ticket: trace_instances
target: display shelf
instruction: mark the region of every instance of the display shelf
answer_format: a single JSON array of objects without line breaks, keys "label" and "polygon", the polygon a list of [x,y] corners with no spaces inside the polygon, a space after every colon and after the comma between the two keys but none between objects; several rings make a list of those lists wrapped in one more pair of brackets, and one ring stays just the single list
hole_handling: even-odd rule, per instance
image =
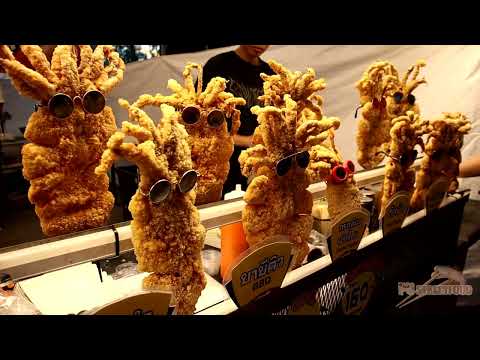
[{"label": "display shelf", "polygon": [[[103,228],[66,236],[48,239],[30,243],[25,246],[2,249],[0,251],[0,272],[8,273],[16,280],[22,279],[71,266],[108,257],[115,256],[115,234],[111,227]],[[241,199],[235,199],[206,205],[199,207],[200,220],[206,229],[211,229],[230,223],[241,221],[241,212],[246,203]],[[359,172],[354,177],[359,187],[377,183],[383,179],[385,170],[383,166],[372,170]],[[134,249],[131,240],[131,230],[129,222],[114,225],[118,234],[120,253]],[[325,183],[311,184],[308,189],[312,194],[314,199],[324,196],[325,188]],[[421,159],[417,159],[414,166],[418,167]]]},{"label": "display shelf", "polygon": [[[0,272],[10,274],[14,280],[27,279],[54,271],[77,266],[116,255],[115,234],[112,227],[105,227],[100,229],[92,230],[72,235],[43,240],[10,248],[0,250]],[[241,217],[241,210],[245,204],[242,198],[203,206],[199,208],[200,217],[203,225],[208,229],[213,229],[224,224],[239,221]],[[287,273],[280,290],[296,288],[302,283],[332,268],[336,266],[337,262],[332,263],[331,256],[327,255]],[[202,315],[219,314],[229,314],[245,310],[238,308],[228,295],[223,299],[210,292],[210,288],[206,288],[202,296],[202,306],[198,308],[196,314]],[[384,174],[384,167],[355,174],[355,180],[360,187],[376,184],[382,181]],[[130,223],[115,224],[115,230],[118,236],[120,254],[132,250]],[[364,249],[369,249],[373,245],[387,241],[382,235],[382,231],[378,230],[363,238],[358,248],[358,253],[362,253]],[[426,211],[422,210],[407,217],[403,225],[402,229],[426,217]],[[309,188],[314,198],[322,197],[325,190],[325,184],[314,184]],[[444,202],[442,208],[454,202],[456,198],[448,197]],[[468,197],[467,194],[460,197]]]},{"label": "display shelf", "polygon": [[[326,255],[314,261],[313,261],[287,273],[283,282],[281,288],[285,288],[303,279],[332,265],[332,261],[330,255]],[[197,314],[199,315],[227,315],[239,309],[238,308],[231,298],[223,302],[202,311]],[[364,237],[360,243],[358,249],[359,251],[383,239],[382,230],[378,230]],[[423,218],[427,215],[425,210],[422,210],[407,217],[401,227],[404,228],[418,220]],[[443,207],[453,202],[457,199],[451,198],[447,198],[442,206]]]}]

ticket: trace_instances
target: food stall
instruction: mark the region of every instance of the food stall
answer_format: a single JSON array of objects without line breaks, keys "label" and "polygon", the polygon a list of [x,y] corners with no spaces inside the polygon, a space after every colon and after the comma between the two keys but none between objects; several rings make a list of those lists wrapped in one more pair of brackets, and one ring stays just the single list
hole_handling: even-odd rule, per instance
[{"label": "food stall", "polygon": [[[463,269],[457,257],[459,230],[470,191],[457,180],[464,138],[472,128],[470,118],[461,112],[444,113],[427,119],[421,113],[413,92],[427,81],[420,75],[427,62],[418,60],[406,70],[403,79],[390,61],[374,61],[357,77],[355,86],[360,95],[355,141],[335,138],[345,121],[324,114],[321,92],[327,87],[325,80],[317,77],[315,70],[293,71],[273,59],[268,62],[273,74],[262,74],[264,93],[250,110],[258,119],[251,146],[242,151],[238,161],[249,186],[222,199],[222,188],[226,180],[244,99],[228,91],[226,78],[214,77],[202,88],[202,65],[188,61],[182,73],[183,82],[168,80],[169,95],[137,93],[135,97],[117,99],[129,119],[117,127],[118,118],[105,98],[130,70],[135,73],[136,63],[127,69],[112,46],[58,45],[50,63],[39,46],[21,46],[31,65],[20,63],[6,46],[2,46],[0,63],[11,77],[17,91],[38,101],[24,134],[29,143],[22,150],[23,174],[30,183],[29,197],[46,238],[0,249],[0,272],[2,276],[2,312],[7,313],[72,314],[177,314],[220,315],[252,313],[281,314],[388,314],[431,309],[429,298],[409,305],[417,284],[443,278],[447,269]],[[115,176],[120,161],[135,165],[129,175],[135,188],[128,206],[132,221],[107,223],[119,199],[125,215],[127,199]],[[149,105],[161,110],[160,122],[143,109]],[[454,297],[445,297],[435,306],[455,306]],[[350,149],[344,152],[342,146],[347,140]],[[460,280],[446,285],[465,285]]]}]

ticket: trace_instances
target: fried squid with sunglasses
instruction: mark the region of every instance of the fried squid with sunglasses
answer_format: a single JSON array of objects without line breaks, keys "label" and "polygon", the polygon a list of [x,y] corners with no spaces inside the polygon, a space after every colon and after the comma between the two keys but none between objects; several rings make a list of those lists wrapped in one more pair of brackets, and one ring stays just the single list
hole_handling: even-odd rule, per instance
[{"label": "fried squid with sunglasses", "polygon": [[[310,163],[307,170],[313,182],[325,181],[327,186],[326,192],[329,213],[332,223],[336,222],[340,217],[346,213],[361,207],[360,199],[361,195],[353,177],[355,170],[354,163],[350,160],[344,161],[340,153],[335,144],[335,130],[339,128],[340,124],[340,120],[335,117],[324,117],[321,122],[333,125],[320,136],[316,138],[316,142],[321,141],[313,146],[310,151]],[[313,119],[317,116],[306,109],[303,113],[305,120]]]},{"label": "fried squid with sunglasses", "polygon": [[[314,69],[308,69],[304,72],[293,72],[271,59],[268,63],[275,73],[272,77],[262,73],[261,77],[264,81],[264,94],[260,98],[266,107],[254,107],[250,110],[257,115],[259,124],[253,136],[254,146],[242,152],[239,158],[242,174],[251,179],[244,198],[247,204],[242,213],[242,219],[247,241],[251,246],[274,235],[281,234],[289,236],[293,246],[294,257],[292,262],[294,268],[301,265],[309,250],[307,241],[311,233],[313,221],[311,214],[313,202],[311,193],[306,189],[313,181],[313,172],[309,170],[311,163],[312,148],[328,137],[328,130],[339,125],[337,119],[323,118],[321,111],[322,98],[316,93],[326,87],[324,79],[317,79]],[[305,111],[313,115],[307,119],[304,115]]]},{"label": "fried squid with sunglasses", "polygon": [[450,182],[450,187],[448,192],[454,192],[458,187],[457,177],[459,173],[459,167],[461,160],[461,149],[463,145],[463,138],[471,129],[471,124],[467,117],[461,113],[456,112],[454,113],[444,113],[436,119],[429,120],[427,133],[428,137],[425,146],[424,156],[416,176],[416,187],[411,199],[410,205],[413,210],[417,211],[424,208],[426,195],[431,185],[438,179],[443,178]]},{"label": "fried squid with sunglasses", "polygon": [[422,78],[418,78],[421,68],[425,67],[426,63],[422,60],[418,60],[415,65],[412,65],[407,71],[401,81],[398,81],[399,86],[395,90],[392,95],[387,98],[387,110],[391,119],[397,117],[406,115],[408,111],[412,111],[416,114],[420,115],[420,109],[413,94],[413,92],[419,85],[427,83],[424,77]]},{"label": "fried squid with sunglasses", "polygon": [[[129,209],[132,214],[132,241],[138,264],[138,270],[152,273],[144,279],[143,285],[144,289],[172,291],[176,304],[176,314],[193,314],[198,299],[206,284],[201,255],[206,229],[201,225],[198,211],[195,205],[195,187],[198,173],[193,169],[187,131],[179,121],[180,116],[173,107],[164,104],[160,105],[163,117],[157,126],[144,111],[134,105],[130,106],[124,99],[118,102],[128,110],[131,122],[123,121],[121,131],[116,132],[108,142],[108,149],[104,152],[101,163],[96,169],[96,174],[105,174],[115,159],[121,156],[139,167],[140,180],[137,191],[130,201]],[[138,144],[125,141],[125,136],[132,136],[138,140]]]},{"label": "fried squid with sunglasses", "polygon": [[[218,77],[212,78],[207,85],[205,91],[202,91],[202,66],[198,64],[188,63],[183,73],[184,81],[183,86],[173,79],[168,80],[168,88],[174,92],[166,97],[160,94],[153,95],[142,95],[134,105],[141,108],[147,105],[154,105],[167,104],[173,106],[180,115],[180,121],[184,126],[189,135],[188,140],[191,150],[191,154],[194,167],[200,174],[198,179],[196,205],[220,201],[223,187],[228,175],[230,167],[229,161],[234,149],[233,137],[237,132],[240,125],[240,111],[235,107],[245,105],[245,100],[225,91],[227,83],[225,79]],[[196,89],[192,73],[197,68],[198,79]]]},{"label": "fried squid with sunglasses", "polygon": [[17,61],[8,47],[3,44],[0,48],[0,64],[8,74],[14,86],[20,94],[38,101],[34,112],[29,118],[24,137],[30,142],[22,148],[23,175],[30,183],[28,198],[35,208],[43,233],[49,236],[59,235],[101,226],[107,221],[114,202],[113,195],[108,191],[109,181],[107,174],[95,175],[94,170],[99,163],[109,137],[115,132],[116,126],[112,110],[105,105],[105,95],[123,79],[125,65],[112,46],[100,45],[93,50],[89,45],[60,45],[55,48],[51,63],[38,45],[25,45],[20,47],[32,67],[30,68]]},{"label": "fried squid with sunglasses", "polygon": [[242,174],[251,179],[244,197],[246,205],[242,212],[242,218],[247,242],[251,246],[265,240],[274,235],[288,235],[292,243],[294,255],[293,266],[297,267],[301,265],[309,250],[307,242],[312,228],[313,220],[311,216],[312,202],[312,196],[306,189],[311,183],[306,169],[310,161],[309,145],[297,139],[298,131],[297,122],[300,115],[297,111],[297,103],[291,99],[289,95],[285,95],[285,107],[279,108],[272,106],[261,107],[255,106],[251,110],[258,118],[259,126],[255,131],[256,145],[242,152],[239,158]]},{"label": "fried squid with sunglasses", "polygon": [[383,213],[390,199],[399,191],[413,192],[415,180],[415,171],[412,166],[417,157],[418,151],[414,148],[418,144],[423,149],[423,145],[422,136],[427,132],[428,121],[420,119],[420,116],[412,111],[408,111],[406,115],[398,117],[392,120],[392,127],[390,132],[391,140],[389,144],[389,152],[386,164],[384,181],[382,190],[381,203],[381,213]]},{"label": "fried squid with sunglasses", "polygon": [[358,130],[356,139],[357,143],[357,161],[364,169],[371,169],[381,163],[384,159],[384,152],[387,150],[390,139],[391,117],[387,110],[387,100],[399,86],[398,72],[392,64],[386,61],[377,61],[370,66],[364,73],[361,79],[355,84],[360,94],[360,106],[355,113],[355,118],[359,109],[361,114],[358,124]]},{"label": "fried squid with sunglasses", "polygon": [[[324,99],[317,93],[327,87],[324,79],[316,79],[315,71],[310,68],[303,73],[299,71],[293,72],[275,61],[268,61],[270,67],[277,73],[271,76],[261,74],[264,84],[264,95],[259,98],[266,104],[281,108],[288,107],[287,99],[293,99],[296,103],[296,127],[295,136],[296,142],[302,148],[308,149],[309,161],[306,171],[308,184],[321,181],[327,181],[327,197],[329,201],[329,209],[332,219],[335,219],[343,213],[360,207],[360,195],[353,179],[355,168],[351,160],[343,161],[334,142],[335,131],[340,125],[340,120],[335,117],[327,117],[323,115],[322,106]],[[282,173],[282,167],[284,163],[289,164],[293,161],[292,157],[298,155],[294,154],[276,163],[277,174]],[[273,133],[274,141],[280,144],[288,141],[288,137],[282,136],[275,129]],[[311,214],[312,204],[306,201],[302,208],[303,214]],[[306,243],[309,235],[308,226],[306,225],[300,239]],[[306,190],[300,199],[307,201],[312,198]],[[299,249],[305,249],[304,244],[300,243]],[[308,218],[301,218],[308,225]],[[301,255],[297,260],[302,262]]]},{"label": "fried squid with sunglasses", "polygon": [[412,93],[420,84],[426,83],[425,78],[417,79],[421,68],[427,64],[420,59],[415,65],[411,66],[401,81],[397,69],[387,61],[378,61],[370,66],[356,86],[360,93],[361,105],[357,111],[361,108],[362,117],[359,121],[357,139],[357,159],[360,165],[366,169],[372,169],[383,161],[388,150],[392,120],[397,117],[406,115],[408,110],[420,115],[420,110]]}]

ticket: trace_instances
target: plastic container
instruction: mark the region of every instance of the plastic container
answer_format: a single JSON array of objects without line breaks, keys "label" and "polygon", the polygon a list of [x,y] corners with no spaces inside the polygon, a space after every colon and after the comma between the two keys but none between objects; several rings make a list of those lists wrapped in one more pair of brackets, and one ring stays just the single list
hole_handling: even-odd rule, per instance
[{"label": "plastic container", "polygon": [[[237,257],[249,247],[244,232],[242,222],[237,222],[237,223],[226,225],[220,227],[221,237],[221,260],[220,273],[223,279],[225,280],[226,272]],[[243,197],[244,193],[241,189],[241,185],[237,184],[235,190],[229,193],[225,194],[224,199],[229,200]]]},{"label": "plastic container", "polygon": [[205,273],[206,271],[210,276],[214,277],[218,274],[220,267],[221,257],[221,253],[217,250],[211,249],[207,249],[209,250],[203,250],[202,253],[202,257],[204,269]]},{"label": "plastic container", "polygon": [[315,202],[312,208],[313,224],[313,228],[318,232],[323,235],[328,237],[331,232],[331,221],[330,216],[328,210],[328,204],[325,198]]}]

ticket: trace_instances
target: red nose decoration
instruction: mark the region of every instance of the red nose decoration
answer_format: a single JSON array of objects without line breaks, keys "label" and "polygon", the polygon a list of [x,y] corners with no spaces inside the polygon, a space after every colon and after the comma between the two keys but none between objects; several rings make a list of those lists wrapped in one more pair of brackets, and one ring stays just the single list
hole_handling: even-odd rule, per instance
[{"label": "red nose decoration", "polygon": [[333,168],[332,173],[330,179],[334,184],[339,184],[347,180],[348,174],[348,173],[345,167],[341,165],[338,165]]}]

